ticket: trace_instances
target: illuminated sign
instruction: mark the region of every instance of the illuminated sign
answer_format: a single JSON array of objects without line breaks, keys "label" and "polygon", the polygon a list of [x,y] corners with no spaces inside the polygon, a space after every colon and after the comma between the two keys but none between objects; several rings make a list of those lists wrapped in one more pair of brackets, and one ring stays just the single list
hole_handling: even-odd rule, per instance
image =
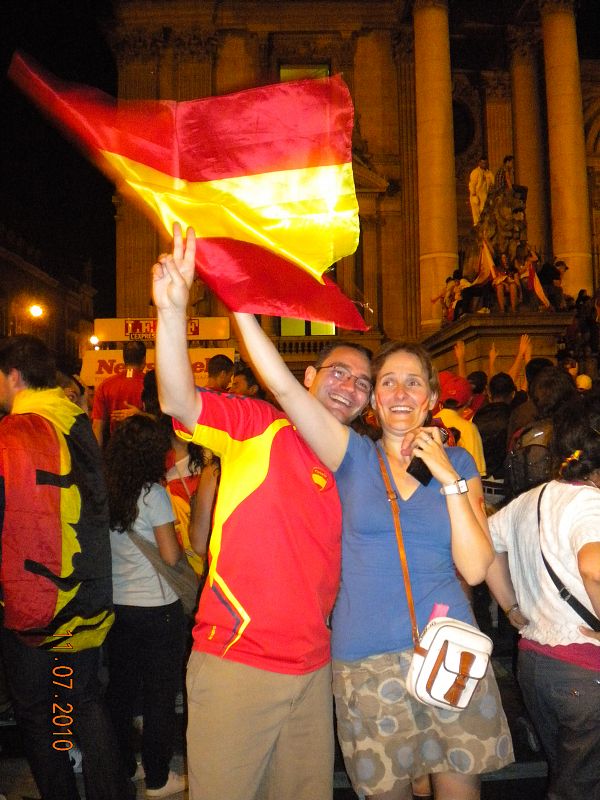
[{"label": "illuminated sign", "polygon": [[[106,378],[123,373],[126,369],[124,364],[122,350],[89,350],[84,353],[80,378],[85,386],[97,386]],[[208,378],[207,363],[210,358],[217,354],[227,355],[233,362],[235,355],[234,348],[191,348],[188,350],[195,382],[199,386],[204,386]],[[154,370],[154,350],[147,350],[146,357],[146,371]]]},{"label": "illuminated sign", "polygon": [[[157,318],[99,318],[94,321],[94,335],[98,337],[100,342],[117,342],[131,340],[154,340],[156,335]],[[192,340],[225,340],[230,338],[230,325],[228,317],[190,317],[187,322],[187,339]]]}]

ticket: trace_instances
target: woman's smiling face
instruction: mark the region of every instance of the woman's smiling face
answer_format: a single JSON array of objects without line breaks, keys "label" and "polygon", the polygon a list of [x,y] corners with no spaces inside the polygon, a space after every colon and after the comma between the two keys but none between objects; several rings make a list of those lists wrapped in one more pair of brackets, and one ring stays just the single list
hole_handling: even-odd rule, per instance
[{"label": "woman's smiling face", "polygon": [[405,433],[423,425],[429,412],[434,406],[437,398],[432,394],[428,377],[419,358],[412,353],[400,350],[388,355],[378,374],[374,392],[375,407],[383,430]]}]

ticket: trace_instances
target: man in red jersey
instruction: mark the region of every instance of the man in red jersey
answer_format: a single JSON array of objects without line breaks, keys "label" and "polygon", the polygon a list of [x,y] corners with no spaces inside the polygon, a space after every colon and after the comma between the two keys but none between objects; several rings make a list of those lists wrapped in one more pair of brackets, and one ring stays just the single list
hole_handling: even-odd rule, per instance
[{"label": "man in red jersey", "polygon": [[94,433],[100,446],[104,446],[117,423],[113,416],[113,412],[120,411],[134,407],[140,410],[146,355],[145,343],[136,340],[125,343],[123,347],[124,372],[106,378],[96,389],[91,417]]},{"label": "man in red jersey", "polygon": [[[184,245],[180,227],[175,224],[173,256],[163,256],[154,267],[154,300],[158,315],[156,359],[161,408],[180,421],[179,435],[209,447],[221,458],[221,479],[211,536],[209,573],[196,618],[193,649],[188,666],[188,720],[187,743],[190,800],[332,800],[333,734],[328,617],[336,597],[340,566],[341,507],[332,473],[320,463],[282,412],[264,401],[195,389],[186,343],[186,308],[194,275],[195,235],[190,228]],[[343,343],[328,351],[318,366],[306,368],[305,385],[340,420],[349,424],[367,404],[371,392],[369,354],[363,349]]]}]

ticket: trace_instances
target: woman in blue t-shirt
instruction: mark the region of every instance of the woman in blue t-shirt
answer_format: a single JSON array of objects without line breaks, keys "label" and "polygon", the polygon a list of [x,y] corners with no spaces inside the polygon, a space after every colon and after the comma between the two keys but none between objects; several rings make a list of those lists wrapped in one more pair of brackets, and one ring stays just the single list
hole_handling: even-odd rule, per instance
[{"label": "woman in blue t-shirt", "polygon": [[[289,371],[252,316],[235,313],[239,329],[265,383],[322,462],[336,473],[344,519],[341,586],[332,620],[335,694],[339,736],[347,771],[357,792],[378,800],[410,800],[412,779],[431,773],[435,797],[472,800],[480,796],[480,773],[497,770],[513,760],[510,735],[491,667],[467,709],[460,712],[442,711],[420,703],[406,693],[405,680],[413,649],[411,629],[392,516],[376,452],[382,452],[398,492],[405,545],[419,629],[425,625],[436,603],[449,606],[449,616],[473,623],[471,610],[456,573],[472,586],[483,581],[493,556],[484,508],[481,481],[471,456],[461,448],[445,448],[439,430],[428,422],[439,393],[437,374],[427,353],[419,345],[390,343],[375,357],[372,367],[374,386],[370,399],[383,433],[377,443],[342,424],[324,407],[322,398],[348,408],[363,390],[364,376],[355,374],[348,363],[307,369],[305,384],[312,392],[305,392]],[[406,471],[415,454],[423,460],[434,477],[425,487]]]}]

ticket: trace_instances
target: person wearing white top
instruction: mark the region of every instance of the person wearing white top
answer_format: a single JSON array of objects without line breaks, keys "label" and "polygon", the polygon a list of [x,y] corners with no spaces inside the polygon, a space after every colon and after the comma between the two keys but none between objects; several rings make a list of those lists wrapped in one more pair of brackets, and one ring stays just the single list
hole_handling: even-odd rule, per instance
[{"label": "person wearing white top", "polygon": [[489,170],[487,159],[481,158],[475,168],[470,172],[469,179],[469,195],[474,227],[478,223],[481,215],[484,209],[488,194],[491,190],[494,184],[494,174]]},{"label": "person wearing white top", "polygon": [[[575,399],[554,422],[554,448],[561,466],[560,478],[522,494],[489,519],[489,527],[497,554],[486,579],[491,591],[513,626],[520,630],[518,677],[526,706],[545,751],[549,767],[548,797],[575,800],[600,797],[600,632],[596,632],[600,608],[600,399],[580,397]],[[558,579],[593,617],[587,622],[560,595],[542,558],[542,552]]]},{"label": "person wearing white top", "polygon": [[137,698],[141,693],[144,722],[142,736],[142,765],[145,772],[147,798],[166,797],[185,789],[185,777],[169,771],[174,746],[176,694],[180,684],[183,665],[185,621],[181,601],[128,535],[129,529],[153,543],[166,563],[174,566],[182,554],[175,533],[173,510],[166,490],[159,482],[164,478],[166,456],[170,446],[168,432],[150,417],[139,413],[126,420],[115,431],[106,450],[107,483],[110,513],[115,622],[107,640],[109,675],[107,699],[120,748],[130,775],[134,776],[138,768],[131,744],[132,723]]}]

